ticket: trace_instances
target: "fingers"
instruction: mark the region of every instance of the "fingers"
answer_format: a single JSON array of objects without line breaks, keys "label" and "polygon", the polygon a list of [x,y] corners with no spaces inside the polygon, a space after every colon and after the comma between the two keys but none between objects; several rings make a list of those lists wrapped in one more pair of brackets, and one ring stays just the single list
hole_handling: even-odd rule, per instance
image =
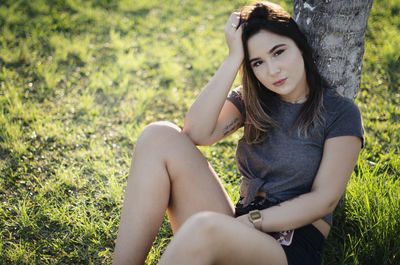
[{"label": "fingers", "polygon": [[229,31],[236,31],[238,29],[238,25],[240,20],[240,13],[238,12],[233,12],[227,22],[225,29]]},{"label": "fingers", "polygon": [[236,217],[236,221],[237,220],[242,223],[246,225],[251,228],[254,228],[254,225],[250,222],[247,214],[245,215],[241,215],[243,216]]},{"label": "fingers", "polygon": [[238,56],[242,58],[243,58],[244,54],[243,52],[242,37],[241,39],[242,33],[242,26],[241,24],[238,28],[238,25],[240,21],[240,13],[238,12],[233,12],[229,18],[226,24],[225,29],[225,35],[226,39],[229,49],[229,54],[232,55]]},{"label": "fingers", "polygon": [[231,16],[232,22],[231,26],[236,30],[237,30],[239,22],[240,22],[240,13],[238,12],[233,12]]}]

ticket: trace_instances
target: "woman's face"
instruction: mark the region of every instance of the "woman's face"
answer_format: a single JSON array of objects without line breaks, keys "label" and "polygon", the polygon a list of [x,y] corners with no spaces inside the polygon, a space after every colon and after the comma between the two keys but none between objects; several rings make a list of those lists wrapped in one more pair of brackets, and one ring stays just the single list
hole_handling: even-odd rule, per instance
[{"label": "woman's face", "polygon": [[306,77],[303,57],[301,52],[293,40],[287,37],[264,30],[262,30],[250,38],[247,43],[250,63],[253,72],[258,80],[266,87],[272,91],[280,95],[280,98],[285,101],[295,103],[301,103],[305,101],[308,93],[308,87]]}]

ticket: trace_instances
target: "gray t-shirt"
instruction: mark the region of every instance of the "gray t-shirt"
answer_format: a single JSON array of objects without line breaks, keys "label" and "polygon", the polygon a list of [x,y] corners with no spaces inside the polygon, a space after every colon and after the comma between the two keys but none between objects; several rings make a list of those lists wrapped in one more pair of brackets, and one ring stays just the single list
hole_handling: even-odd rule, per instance
[{"label": "gray t-shirt", "polygon": [[[245,205],[253,201],[257,192],[262,191],[266,192],[268,199],[273,202],[281,202],[293,198],[310,191],[321,160],[325,140],[333,137],[349,135],[359,136],[363,142],[363,131],[360,112],[354,102],[337,94],[333,89],[325,89],[323,98],[325,123],[307,137],[298,135],[297,129],[290,129],[304,104],[293,104],[276,98],[277,103],[271,115],[281,128],[274,128],[269,131],[269,136],[263,143],[256,145],[248,145],[243,138],[239,140],[236,152],[236,160],[238,168],[243,177],[240,189],[242,196],[246,196],[244,203]],[[244,119],[246,114],[239,88],[231,91],[227,99],[237,107]],[[332,225],[332,214],[323,218],[328,224]]]}]

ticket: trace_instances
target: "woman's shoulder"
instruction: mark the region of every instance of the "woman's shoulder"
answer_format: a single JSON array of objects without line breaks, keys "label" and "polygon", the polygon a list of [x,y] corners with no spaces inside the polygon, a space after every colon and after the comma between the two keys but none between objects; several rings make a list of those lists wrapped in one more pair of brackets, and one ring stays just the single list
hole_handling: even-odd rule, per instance
[{"label": "woman's shoulder", "polygon": [[357,106],[353,100],[345,97],[339,94],[338,92],[331,88],[326,88],[324,91],[324,107],[327,113],[332,113],[353,112],[359,112],[358,106]]},{"label": "woman's shoulder", "polygon": [[227,98],[227,100],[234,104],[238,109],[240,113],[241,113],[244,118],[245,114],[245,110],[241,89],[242,91],[242,86],[239,86],[231,90]]},{"label": "woman's shoulder", "polygon": [[362,146],[364,141],[364,135],[361,114],[358,107],[353,100],[342,96],[332,89],[327,89],[324,94],[324,106],[326,115],[325,118],[325,139],[332,138],[332,137],[350,135],[359,136],[362,141]]}]

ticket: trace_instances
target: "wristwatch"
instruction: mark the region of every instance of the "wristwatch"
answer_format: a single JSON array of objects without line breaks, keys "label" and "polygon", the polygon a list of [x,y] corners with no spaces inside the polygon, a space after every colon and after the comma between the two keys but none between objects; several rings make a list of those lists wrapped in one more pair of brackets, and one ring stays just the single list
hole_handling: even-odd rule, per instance
[{"label": "wristwatch", "polygon": [[249,217],[250,223],[251,221],[256,229],[261,231],[262,219],[262,215],[260,211],[258,210],[252,210],[254,211],[250,211],[248,215]]}]

